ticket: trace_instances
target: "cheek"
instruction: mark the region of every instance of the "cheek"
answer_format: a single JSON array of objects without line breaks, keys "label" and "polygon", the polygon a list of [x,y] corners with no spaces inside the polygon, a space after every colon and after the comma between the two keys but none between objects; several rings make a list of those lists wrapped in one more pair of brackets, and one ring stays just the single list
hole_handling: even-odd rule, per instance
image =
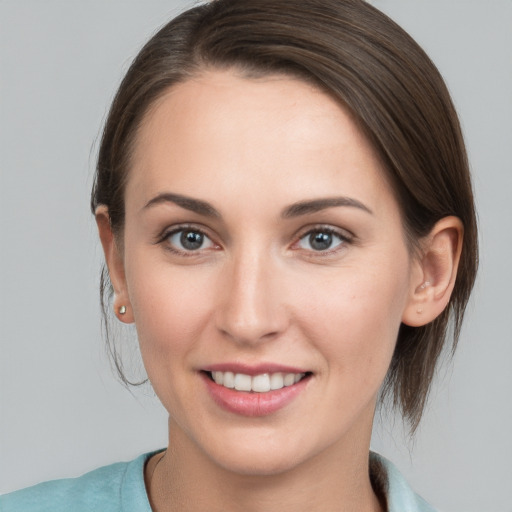
[{"label": "cheek", "polygon": [[370,380],[377,382],[383,379],[388,369],[395,346],[407,295],[408,281],[404,269],[401,273],[388,271],[394,268],[390,265],[387,272],[368,272],[363,269],[351,268],[341,269],[336,279],[326,280],[323,286],[315,287],[315,293],[305,294],[298,316],[301,320],[302,330],[308,332],[308,336],[329,363],[329,371],[352,376],[348,381],[355,387],[365,381]]},{"label": "cheek", "polygon": [[168,265],[159,265],[155,263],[148,271],[132,274],[130,293],[141,354],[145,369],[154,390],[162,403],[173,417],[186,417],[191,402],[194,398],[193,391],[189,385],[190,376],[195,372],[193,365],[194,355],[207,327],[208,312],[210,307],[210,294],[202,282],[207,276],[191,279],[189,273],[176,271]]},{"label": "cheek", "polygon": [[160,368],[163,372],[178,362],[200,336],[206,325],[212,290],[207,288],[211,280],[208,272],[195,270],[191,272],[176,269],[160,258],[150,261],[145,257],[137,257],[137,253],[133,251],[131,262],[127,262],[127,280],[129,284],[129,292],[142,354],[148,374]]}]

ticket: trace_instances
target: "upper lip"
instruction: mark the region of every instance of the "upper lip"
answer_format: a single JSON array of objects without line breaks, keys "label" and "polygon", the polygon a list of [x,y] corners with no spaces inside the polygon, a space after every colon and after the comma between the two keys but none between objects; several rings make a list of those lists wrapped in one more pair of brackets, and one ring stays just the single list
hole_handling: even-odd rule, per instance
[{"label": "upper lip", "polygon": [[229,372],[249,375],[252,376],[264,374],[281,373],[306,373],[309,371],[302,368],[285,365],[274,363],[269,363],[249,364],[234,362],[227,362],[225,363],[219,363],[206,366],[202,368],[203,371],[210,372],[216,371],[225,372]]}]

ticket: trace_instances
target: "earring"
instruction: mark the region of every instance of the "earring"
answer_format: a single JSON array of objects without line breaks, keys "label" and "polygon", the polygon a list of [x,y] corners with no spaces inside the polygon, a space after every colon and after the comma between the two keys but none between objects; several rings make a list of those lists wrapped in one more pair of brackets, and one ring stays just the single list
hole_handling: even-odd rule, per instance
[{"label": "earring", "polygon": [[430,281],[425,281],[421,286],[420,284],[419,290],[423,290],[429,286],[431,285]]},{"label": "earring", "polygon": [[124,315],[126,312],[126,306],[122,305],[119,309],[119,313],[120,315]]}]

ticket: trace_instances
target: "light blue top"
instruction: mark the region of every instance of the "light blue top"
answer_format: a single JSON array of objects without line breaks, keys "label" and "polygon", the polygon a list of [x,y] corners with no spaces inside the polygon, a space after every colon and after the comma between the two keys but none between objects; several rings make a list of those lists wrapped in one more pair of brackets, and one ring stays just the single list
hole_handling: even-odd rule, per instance
[{"label": "light blue top", "polygon": [[[118,463],[97,469],[80,477],[57,480],[43,483],[12,493],[0,496],[0,512],[152,512],[144,484],[144,464],[154,452],[142,455],[130,462]],[[389,512],[436,512],[433,508],[413,492],[395,466],[386,459],[372,452],[372,459],[381,463],[386,473],[387,483],[386,493]]]}]

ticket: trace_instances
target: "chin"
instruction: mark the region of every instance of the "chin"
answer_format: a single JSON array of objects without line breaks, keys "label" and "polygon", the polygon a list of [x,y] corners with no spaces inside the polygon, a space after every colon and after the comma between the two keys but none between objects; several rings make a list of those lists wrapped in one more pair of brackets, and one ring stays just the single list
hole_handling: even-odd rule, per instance
[{"label": "chin", "polygon": [[265,436],[232,436],[228,442],[215,443],[215,448],[209,452],[209,457],[215,464],[232,473],[248,476],[274,476],[288,472],[300,466],[316,456],[322,450],[312,445],[308,447],[307,439],[294,438],[290,435],[284,437],[278,433],[274,432]]},{"label": "chin", "polygon": [[296,459],[292,459],[284,453],[261,453],[261,451],[256,456],[247,454],[242,457],[229,456],[217,461],[225,470],[244,476],[257,476],[261,477],[270,476],[274,476],[288,472],[296,467],[300,465],[300,461]]}]

